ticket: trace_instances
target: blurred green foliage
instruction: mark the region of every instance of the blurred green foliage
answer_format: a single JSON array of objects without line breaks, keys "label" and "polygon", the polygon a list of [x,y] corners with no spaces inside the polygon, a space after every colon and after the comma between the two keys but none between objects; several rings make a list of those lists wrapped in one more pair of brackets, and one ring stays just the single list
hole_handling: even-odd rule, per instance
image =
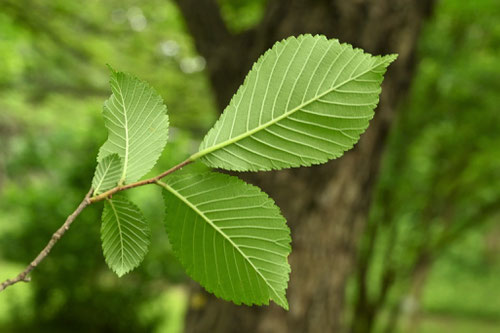
[{"label": "blurred green foliage", "polygon": [[228,27],[232,32],[237,33],[241,32],[247,29],[250,29],[256,25],[263,16],[266,2],[266,0],[218,0],[222,15]]},{"label": "blurred green foliage", "polygon": [[[354,276],[349,295],[353,308],[359,298],[359,282],[367,286],[369,304],[375,303],[383,293],[384,280],[390,282],[375,328],[381,330],[390,326],[391,313],[398,313],[403,318],[396,327],[404,331],[412,322],[411,314],[417,299],[421,311],[419,332],[497,332],[500,328],[500,238],[498,209],[500,200],[500,117],[498,113],[500,78],[500,2],[490,0],[464,1],[441,0],[433,18],[426,26],[419,50],[420,61],[409,100],[403,107],[388,145],[370,221],[361,246],[361,258],[367,259],[367,274]],[[0,279],[12,277],[37,254],[87,190],[95,167],[95,156],[106,135],[101,115],[102,102],[109,96],[107,63],[150,82],[164,98],[168,108],[172,127],[169,146],[152,174],[171,166],[196,150],[200,137],[216,118],[213,100],[204,71],[204,60],[197,55],[177,8],[169,1],[86,1],[0,0],[0,210]],[[180,332],[187,300],[182,285],[184,274],[171,252],[162,224],[162,204],[156,188],[146,188],[129,193],[143,210],[154,230],[151,250],[141,268],[121,279],[116,278],[106,266],[102,257],[99,235],[100,205],[87,209],[33,275],[33,283],[11,287],[0,295],[0,331],[62,332],[67,331],[143,332],[148,331]],[[232,30],[238,32],[254,24],[261,17],[265,1],[219,0],[223,15]],[[423,289],[415,295],[415,267],[422,259],[429,264]]]},{"label": "blurred green foliage", "polygon": [[[447,0],[439,2],[434,17],[425,28],[419,48],[420,62],[414,80],[411,94],[406,104],[402,106],[400,115],[390,138],[381,172],[373,209],[361,247],[361,261],[352,288],[352,302],[359,305],[361,289],[366,288],[368,295],[365,305],[378,308],[379,317],[375,324],[375,331],[390,330],[399,326],[403,331],[411,326],[414,331],[416,312],[429,312],[448,316],[447,321],[452,322],[453,316],[493,320],[496,328],[500,329],[500,240],[498,235],[500,212],[500,116],[498,110],[500,83],[500,3],[486,0],[467,2]],[[393,323],[389,313],[403,316],[401,324]],[[353,316],[353,326],[360,318]],[[486,249],[488,241],[494,245]],[[489,251],[489,262],[485,254]]]},{"label": "blurred green foliage", "polygon": [[[169,2],[151,1],[139,7],[132,1],[86,2],[46,1],[0,1],[0,49],[2,56],[0,71],[0,276],[3,280],[13,276],[39,252],[88,189],[94,170],[98,148],[107,138],[101,115],[102,102],[109,96],[107,63],[133,73],[150,82],[165,99],[171,119],[170,144],[151,175],[177,163],[196,150],[200,136],[215,118],[211,94],[203,73],[204,61],[194,53],[191,38],[185,31],[176,6]],[[16,286],[5,291],[0,302],[0,331],[19,331],[62,332],[71,328],[76,331],[135,332],[153,331],[155,327],[171,332],[181,331],[185,296],[181,289],[169,287],[182,281],[184,276],[179,265],[172,255],[162,224],[163,208],[158,189],[149,188],[129,193],[140,205],[153,228],[153,245],[141,269],[120,280],[106,267],[102,256],[99,233],[101,204],[86,210],[41,266],[33,274],[34,284]]]}]

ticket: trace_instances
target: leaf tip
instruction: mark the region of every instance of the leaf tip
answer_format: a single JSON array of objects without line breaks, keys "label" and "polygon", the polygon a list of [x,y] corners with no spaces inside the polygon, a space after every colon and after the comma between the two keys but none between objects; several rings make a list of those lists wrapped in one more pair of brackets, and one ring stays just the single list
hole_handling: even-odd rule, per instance
[{"label": "leaf tip", "polygon": [[273,298],[272,300],[279,306],[284,309],[284,310],[289,311],[289,304],[285,296],[281,297],[280,297],[277,299]]},{"label": "leaf tip", "polygon": [[106,65],[107,69],[108,68],[112,74],[118,73],[117,72],[108,62]]},{"label": "leaf tip", "polygon": [[385,61],[389,64],[390,64],[396,60],[398,58],[399,54],[395,53],[391,54],[389,54],[385,56],[384,55]]},{"label": "leaf tip", "polygon": [[123,277],[126,273],[127,272],[121,271],[115,271],[115,273],[119,278]]}]

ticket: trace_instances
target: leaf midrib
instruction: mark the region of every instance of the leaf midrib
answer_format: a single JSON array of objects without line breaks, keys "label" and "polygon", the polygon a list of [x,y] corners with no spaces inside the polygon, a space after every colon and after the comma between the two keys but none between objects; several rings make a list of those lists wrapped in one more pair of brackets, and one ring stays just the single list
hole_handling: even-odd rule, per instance
[{"label": "leaf midrib", "polygon": [[118,229],[119,230],[120,242],[121,264],[121,268],[122,272],[120,272],[120,274],[123,273],[124,267],[124,250],[123,237],[121,228],[120,219],[117,211],[111,199],[108,199],[108,202],[110,205],[116,218]]},{"label": "leaf midrib", "polygon": [[119,183],[122,184],[125,182],[128,164],[129,152],[129,138],[127,110],[121,86],[117,78],[117,87],[119,91],[119,95],[121,99],[121,104],[123,108],[124,120],[125,140],[125,144],[124,165],[122,175],[120,180]]},{"label": "leaf midrib", "polygon": [[280,300],[283,304],[287,303],[278,293],[273,286],[269,284],[267,280],[252,262],[246,254],[242,252],[239,246],[229,237],[216,225],[201,211],[181,194],[177,191],[164,182],[158,181],[157,183],[173,194],[183,202],[189,207],[197,214],[200,216],[232,245],[243,257],[253,268],[272,291]]},{"label": "leaf midrib", "polygon": [[274,124],[296,112],[331,92],[334,91],[347,83],[360,77],[366,74],[382,64],[382,61],[367,70],[338,84],[327,90],[323,93],[319,94],[298,106],[287,112],[263,124],[258,126],[252,130],[241,134],[235,137],[228,140],[222,142],[218,144],[204,149],[192,155],[189,159],[193,161],[210,153],[217,150],[229,145],[235,143],[260,131]]}]

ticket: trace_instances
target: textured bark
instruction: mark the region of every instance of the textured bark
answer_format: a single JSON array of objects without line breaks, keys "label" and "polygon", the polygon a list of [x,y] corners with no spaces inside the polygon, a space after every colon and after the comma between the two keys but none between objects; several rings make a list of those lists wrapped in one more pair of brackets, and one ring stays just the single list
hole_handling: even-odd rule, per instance
[{"label": "textured bark", "polygon": [[208,72],[219,108],[225,107],[257,57],[277,40],[302,33],[320,33],[360,47],[374,54],[398,53],[399,57],[387,73],[379,106],[368,130],[353,150],[338,160],[316,167],[286,170],[255,175],[245,174],[244,178],[262,187],[280,205],[292,231],[291,278],[287,295],[291,310],[287,312],[274,305],[260,308],[254,307],[236,306],[203,293],[199,288],[193,292],[191,306],[187,318],[187,332],[340,332],[343,327],[345,283],[355,263],[357,243],[369,210],[372,189],[377,173],[387,134],[395,115],[395,109],[408,90],[415,62],[415,50],[421,24],[430,11],[433,0],[354,0],[350,1],[318,0],[314,1],[298,0],[269,1],[265,14],[259,25],[238,35],[231,35],[225,28],[215,0],[177,0],[200,53],[206,58]]}]

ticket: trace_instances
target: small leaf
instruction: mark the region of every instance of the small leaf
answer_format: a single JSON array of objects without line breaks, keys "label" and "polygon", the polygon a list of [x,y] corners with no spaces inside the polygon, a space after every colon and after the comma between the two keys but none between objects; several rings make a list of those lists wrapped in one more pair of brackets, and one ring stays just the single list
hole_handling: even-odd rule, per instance
[{"label": "small leaf", "polygon": [[92,186],[94,190],[93,194],[99,194],[108,190],[116,186],[121,176],[122,170],[120,158],[116,153],[107,156],[100,161],[97,166],[94,177],[92,181]]},{"label": "small leaf", "polygon": [[257,187],[247,184],[238,178],[223,174],[211,172],[207,173],[168,178],[166,183],[159,183],[165,188],[163,192],[166,206],[166,228],[175,253],[190,276],[215,295],[238,304],[268,304],[270,299],[287,310],[288,304],[285,296],[290,270],[287,258],[291,250],[290,243],[290,231],[278,208],[270,198]]},{"label": "small leaf", "polygon": [[109,267],[120,277],[137,267],[142,261],[148,251],[150,240],[150,228],[139,208],[132,203],[122,194],[116,194],[110,199],[106,200],[102,217],[101,237],[104,256]]},{"label": "small leaf", "polygon": [[122,174],[120,178],[120,183],[130,183],[139,179],[152,169],[161,154],[168,139],[168,117],[166,113],[166,107],[163,103],[162,98],[146,83],[129,74],[111,70],[111,87],[113,94],[104,104],[103,113],[108,131],[108,139],[100,149],[98,157],[98,162],[111,153],[117,153],[121,158],[123,165]]},{"label": "small leaf", "polygon": [[367,127],[379,99],[383,77],[389,64],[396,59],[397,55],[373,56],[351,46],[322,36],[301,35],[278,42],[257,61],[219,119],[202,141],[198,153],[192,156],[192,160],[199,158],[210,167],[241,171],[251,171],[279,169],[320,164],[340,156],[354,145]]}]

